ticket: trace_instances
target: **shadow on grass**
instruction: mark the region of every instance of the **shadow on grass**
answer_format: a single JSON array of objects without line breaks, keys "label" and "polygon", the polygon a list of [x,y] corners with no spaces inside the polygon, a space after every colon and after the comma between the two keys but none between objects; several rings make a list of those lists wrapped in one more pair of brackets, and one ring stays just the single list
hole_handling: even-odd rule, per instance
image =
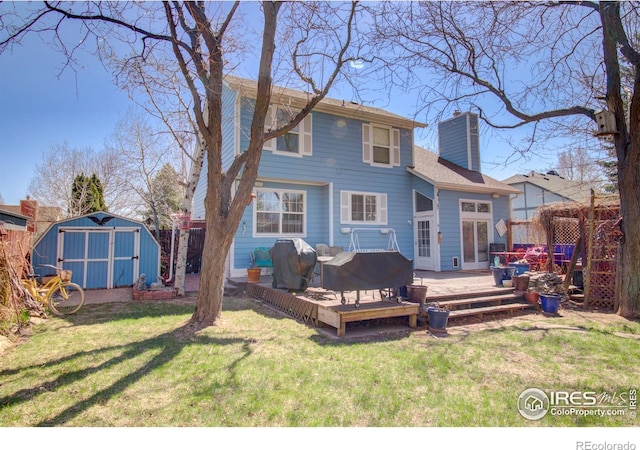
[{"label": "shadow on grass", "polygon": [[[132,302],[119,302],[85,305],[76,313],[58,318],[73,325],[93,325],[128,319],[133,319],[190,315],[195,311],[195,297],[187,297],[183,299],[177,299],[164,301]],[[223,304],[223,311],[231,311],[254,310],[253,299],[248,299],[233,297],[225,297]]]},{"label": "shadow on grass", "polygon": [[[113,382],[89,397],[76,402],[59,413],[55,416],[34,425],[37,426],[50,426],[63,425],[97,403],[104,403],[133,384],[139,381],[156,369],[165,365],[174,359],[184,348],[194,345],[212,345],[221,346],[242,344],[243,354],[230,365],[229,370],[233,370],[236,365],[251,354],[251,340],[239,339],[223,339],[194,335],[188,324],[168,332],[148,339],[121,345],[107,347],[92,351],[80,352],[46,363],[46,367],[53,367],[75,359],[79,359],[92,355],[123,349],[123,353],[108,360],[96,366],[88,367],[63,374],[54,380],[45,382],[28,389],[24,389],[7,396],[0,398],[0,408],[30,401],[42,394],[54,391],[71,384],[92,374],[105,370],[154,350],[159,350],[159,353],[141,367]],[[29,368],[21,368],[12,370],[0,372],[0,377],[15,373]]]}]

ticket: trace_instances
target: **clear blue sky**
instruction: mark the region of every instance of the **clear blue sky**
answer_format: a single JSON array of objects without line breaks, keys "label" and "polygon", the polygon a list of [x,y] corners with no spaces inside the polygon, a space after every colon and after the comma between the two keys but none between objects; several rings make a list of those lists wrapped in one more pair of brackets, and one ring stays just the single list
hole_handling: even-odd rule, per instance
[{"label": "clear blue sky", "polygon": [[[35,165],[42,161],[43,155],[51,146],[67,142],[70,148],[80,149],[90,147],[97,151],[102,150],[105,139],[113,133],[116,122],[132,104],[126,92],[116,87],[111,76],[94,56],[88,55],[82,60],[83,68],[77,72],[67,69],[60,75],[60,70],[64,61],[63,55],[54,51],[37,36],[33,35],[24,40],[23,45],[0,55],[0,162],[0,193],[6,204],[16,204],[26,195]],[[503,179],[516,173],[521,173],[550,166],[551,161],[533,161],[525,166],[520,162],[508,167],[494,167],[510,150],[503,143],[489,139],[489,135],[481,135],[481,150],[483,172],[497,179]],[[409,117],[413,116],[413,102],[416,98],[408,94],[398,93],[391,96],[393,103],[387,108],[392,112]],[[351,100],[350,95],[343,96],[339,91],[333,90],[329,95],[335,98]],[[422,140],[419,131],[416,137],[416,144],[432,147],[429,141]],[[429,122],[429,128],[435,128],[437,124]],[[418,117],[421,122],[427,119]]]}]

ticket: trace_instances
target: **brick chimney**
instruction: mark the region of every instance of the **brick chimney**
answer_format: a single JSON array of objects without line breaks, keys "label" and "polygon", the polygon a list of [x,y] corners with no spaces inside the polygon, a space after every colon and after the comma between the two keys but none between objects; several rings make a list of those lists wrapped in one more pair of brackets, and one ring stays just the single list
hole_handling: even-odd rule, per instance
[{"label": "brick chimney", "polygon": [[36,229],[37,216],[38,208],[38,202],[34,200],[31,200],[28,195],[25,200],[20,200],[20,214],[30,218],[30,220],[27,220],[27,230],[32,233],[35,233]]}]

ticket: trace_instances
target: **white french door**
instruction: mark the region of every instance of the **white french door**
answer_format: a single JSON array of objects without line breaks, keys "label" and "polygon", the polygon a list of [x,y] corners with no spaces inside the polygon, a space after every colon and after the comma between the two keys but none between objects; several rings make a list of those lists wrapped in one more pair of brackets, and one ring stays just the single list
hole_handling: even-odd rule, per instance
[{"label": "white french door", "polygon": [[435,220],[433,214],[426,216],[422,216],[416,215],[414,222],[414,268],[422,270],[435,270],[435,251],[436,247],[434,239]]},{"label": "white french door", "polygon": [[462,221],[462,253],[463,251],[462,266],[462,270],[477,269],[485,269],[489,267],[489,229],[490,223],[486,220],[472,220],[466,219]]}]

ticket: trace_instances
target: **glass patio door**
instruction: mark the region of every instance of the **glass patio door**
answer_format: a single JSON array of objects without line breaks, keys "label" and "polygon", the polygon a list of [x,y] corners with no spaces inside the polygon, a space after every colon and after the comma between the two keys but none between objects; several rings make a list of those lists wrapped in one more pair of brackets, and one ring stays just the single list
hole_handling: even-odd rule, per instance
[{"label": "glass patio door", "polygon": [[485,269],[489,267],[489,221],[483,220],[462,220],[462,247],[463,252],[462,269]]}]

